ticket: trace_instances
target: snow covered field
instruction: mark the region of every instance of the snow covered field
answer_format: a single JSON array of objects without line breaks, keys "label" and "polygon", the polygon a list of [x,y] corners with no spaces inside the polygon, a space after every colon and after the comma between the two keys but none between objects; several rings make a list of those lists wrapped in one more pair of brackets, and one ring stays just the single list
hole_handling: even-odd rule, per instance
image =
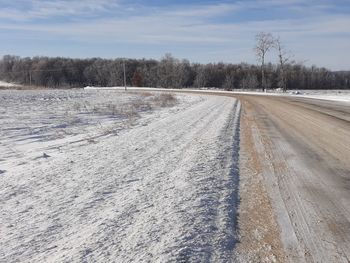
[{"label": "snow covered field", "polygon": [[1,150],[0,171],[0,204],[1,208],[0,227],[0,262],[167,262],[171,261],[188,262],[226,262],[233,258],[232,251],[237,240],[236,225],[236,211],[238,203],[238,127],[240,103],[232,98],[200,95],[176,95],[178,104],[163,108],[156,95],[126,93],[114,91],[0,91]]},{"label": "snow covered field", "polygon": [[101,91],[63,90],[20,91],[12,90],[2,90],[0,94],[0,119],[1,131],[0,136],[1,154],[0,165],[4,167],[11,164],[15,161],[19,163],[25,162],[24,158],[37,158],[44,153],[48,154],[52,150],[60,149],[68,144],[89,143],[100,137],[118,133],[126,128],[133,126],[140,120],[146,118],[149,113],[165,106],[172,106],[177,102],[163,94],[141,93],[126,93],[115,91]]},{"label": "snow covered field", "polygon": [[325,100],[336,101],[350,103],[350,91],[348,90],[313,90],[309,91],[305,90],[306,91],[301,91],[301,95],[300,96],[308,98],[318,99]]}]

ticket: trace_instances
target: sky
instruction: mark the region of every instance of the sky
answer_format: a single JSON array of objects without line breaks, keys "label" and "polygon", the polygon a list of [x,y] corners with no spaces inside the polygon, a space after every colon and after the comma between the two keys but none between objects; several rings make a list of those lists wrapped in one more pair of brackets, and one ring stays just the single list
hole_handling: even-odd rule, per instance
[{"label": "sky", "polygon": [[[254,53],[255,37],[258,32],[269,32],[279,38],[292,60],[309,66],[315,65],[333,70],[350,70],[350,0],[248,0],[244,1],[154,0],[145,1],[137,0],[6,0],[0,0],[0,56],[7,54],[25,56],[40,56],[84,58],[92,57],[115,58],[121,57],[134,58],[150,58],[159,59],[167,53],[171,53],[175,57],[201,63],[217,62],[236,63],[258,63]],[[267,61],[277,63],[277,57],[273,50],[267,57]]]}]

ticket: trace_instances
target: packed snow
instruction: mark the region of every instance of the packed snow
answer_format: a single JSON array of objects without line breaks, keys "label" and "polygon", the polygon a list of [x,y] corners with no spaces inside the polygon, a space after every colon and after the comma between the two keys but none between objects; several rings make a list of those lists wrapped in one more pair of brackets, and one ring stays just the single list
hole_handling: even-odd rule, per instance
[{"label": "packed snow", "polygon": [[[111,91],[40,91],[23,92],[5,91],[0,94],[1,105],[0,118],[1,125],[0,196],[1,213],[0,222],[0,262],[7,262],[209,262],[227,262],[232,259],[234,246],[237,240],[236,225],[236,213],[238,202],[238,156],[239,134],[238,130],[240,103],[232,98],[200,95],[176,95],[177,104],[166,107],[139,108],[137,118],[129,118],[122,115],[91,111],[94,105],[105,105],[110,99],[116,105],[128,105],[135,100],[145,100],[153,96]],[[87,110],[75,104],[86,100]],[[108,127],[109,132],[105,132],[103,127]],[[63,129],[62,134],[56,130]]]}]

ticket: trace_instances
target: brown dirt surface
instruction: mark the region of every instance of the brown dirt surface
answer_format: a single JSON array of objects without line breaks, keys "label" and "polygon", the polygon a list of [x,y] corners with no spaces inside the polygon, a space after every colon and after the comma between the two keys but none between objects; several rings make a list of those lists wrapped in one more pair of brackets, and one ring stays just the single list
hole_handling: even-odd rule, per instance
[{"label": "brown dirt surface", "polygon": [[273,210],[268,193],[263,182],[264,180],[261,160],[255,147],[253,135],[255,122],[254,113],[250,104],[243,100],[243,108],[241,117],[240,170],[240,196],[241,200],[239,212],[239,218],[240,242],[237,248],[238,257],[241,262],[285,262],[285,257],[283,247],[280,237],[279,227],[275,216]]},{"label": "brown dirt surface", "polygon": [[[252,142],[242,143],[243,150],[249,154],[249,147],[244,149],[244,144],[250,145],[260,162],[260,169],[257,161],[253,158],[246,164],[257,170],[261,169],[264,179],[260,184],[264,184],[267,191],[280,228],[280,235],[285,252],[285,259],[281,253],[278,262],[288,261],[293,262],[350,262],[350,130],[350,104],[299,98],[256,96],[238,96],[243,106],[242,125],[242,142],[245,137]],[[244,193],[242,193],[241,209],[252,200],[244,201]],[[243,212],[242,217],[241,232],[245,233],[245,221]],[[260,222],[252,219],[250,226]],[[254,183],[250,183],[249,187],[255,190]],[[249,129],[246,123],[252,122]],[[271,217],[267,211],[265,217]],[[244,172],[240,175],[244,179]],[[255,194],[250,194],[253,199]],[[277,232],[273,237],[278,237]]]}]

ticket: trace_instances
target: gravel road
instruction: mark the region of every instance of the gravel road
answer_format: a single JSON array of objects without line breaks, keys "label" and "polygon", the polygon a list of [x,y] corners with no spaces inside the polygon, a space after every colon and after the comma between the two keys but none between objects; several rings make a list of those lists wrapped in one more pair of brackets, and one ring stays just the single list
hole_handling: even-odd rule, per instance
[{"label": "gravel road", "polygon": [[349,262],[350,256],[350,105],[346,103],[297,98],[258,96],[238,96],[243,106],[242,120],[248,122],[247,126],[242,126],[244,133],[251,132],[253,141],[252,150],[262,166],[262,173],[265,179],[266,188],[270,196],[275,213],[280,226],[280,234],[285,250],[286,256],[285,260],[292,262]]}]

